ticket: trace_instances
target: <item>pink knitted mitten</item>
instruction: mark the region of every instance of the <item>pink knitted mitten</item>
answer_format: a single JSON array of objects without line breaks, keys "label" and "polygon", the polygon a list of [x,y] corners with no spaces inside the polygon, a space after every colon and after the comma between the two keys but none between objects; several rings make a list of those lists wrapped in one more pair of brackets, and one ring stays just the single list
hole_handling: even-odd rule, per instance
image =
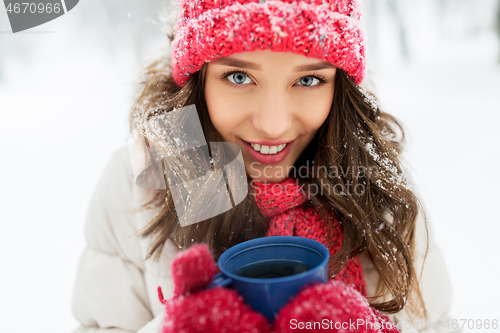
[{"label": "pink knitted mitten", "polygon": [[264,316],[254,311],[248,306],[243,303],[243,299],[234,290],[218,287],[207,290],[203,290],[211,281],[217,271],[216,265],[206,244],[193,245],[188,250],[179,252],[174,259],[171,268],[175,287],[173,299],[164,301],[160,286],[158,292],[160,300],[165,306],[165,319],[163,324],[162,333],[182,332],[186,333],[197,332],[216,333],[223,332],[227,333],[238,332],[269,333],[271,328]]},{"label": "pink knitted mitten", "polygon": [[387,317],[371,307],[365,297],[352,287],[340,281],[331,280],[325,284],[318,284],[302,291],[284,307],[280,311],[274,324],[273,333],[284,333],[300,331],[311,332],[378,333],[399,333],[399,329]]}]

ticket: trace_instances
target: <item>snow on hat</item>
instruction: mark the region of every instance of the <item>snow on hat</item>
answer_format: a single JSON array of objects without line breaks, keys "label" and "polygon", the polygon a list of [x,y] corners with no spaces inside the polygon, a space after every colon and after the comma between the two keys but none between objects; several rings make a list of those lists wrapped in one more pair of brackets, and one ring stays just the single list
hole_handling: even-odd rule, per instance
[{"label": "snow on hat", "polygon": [[260,49],[270,49],[276,52],[291,52],[324,60],[343,70],[358,84],[362,82],[365,72],[365,57],[364,42],[360,26],[360,0],[230,0],[180,0],[181,10],[177,23],[175,39],[172,44],[172,65],[174,81],[183,88],[190,76],[201,68],[204,63],[223,56]]}]

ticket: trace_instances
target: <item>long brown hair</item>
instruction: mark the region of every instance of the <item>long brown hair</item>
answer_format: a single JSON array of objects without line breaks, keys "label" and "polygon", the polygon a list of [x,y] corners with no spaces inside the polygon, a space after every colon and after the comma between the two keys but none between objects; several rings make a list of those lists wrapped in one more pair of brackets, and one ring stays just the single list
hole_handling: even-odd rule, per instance
[{"label": "long brown hair", "polygon": [[[314,175],[297,179],[303,185],[342,190],[338,196],[328,191],[310,197],[310,204],[315,205],[326,222],[328,210],[335,212],[342,228],[343,240],[340,250],[330,258],[333,276],[341,271],[347,261],[366,252],[381,278],[378,282],[376,295],[385,295],[389,292],[392,298],[384,302],[369,302],[378,311],[397,313],[408,305],[408,314],[427,317],[427,313],[418,282],[413,257],[415,250],[415,231],[418,211],[423,214],[427,234],[426,218],[420,201],[413,192],[400,160],[405,140],[404,130],[395,117],[380,110],[373,95],[363,90],[350,79],[343,70],[338,69],[335,79],[334,97],[329,116],[317,132],[316,136],[298,159],[296,165],[314,165]],[[203,242],[209,245],[216,259],[228,248],[243,241],[266,235],[270,223],[260,212],[253,195],[249,195],[239,204],[229,211],[195,224],[181,227],[174,206],[172,197],[167,185],[166,189],[156,190],[152,199],[140,207],[144,209],[158,207],[160,211],[140,233],[140,237],[152,239],[147,259],[154,255],[157,260],[168,238],[181,249],[187,248],[193,244]],[[138,124],[156,116],[184,106],[195,104],[201,122],[206,142],[224,141],[210,120],[204,96],[204,81],[207,63],[194,74],[185,87],[181,88],[173,81],[169,56],[164,56],[144,66],[143,80],[129,119],[131,131]],[[348,187],[362,186],[363,191],[348,191]],[[346,170],[364,170],[369,172],[343,172]],[[345,170],[332,174],[329,170]],[[149,138],[149,144],[156,144]]]}]

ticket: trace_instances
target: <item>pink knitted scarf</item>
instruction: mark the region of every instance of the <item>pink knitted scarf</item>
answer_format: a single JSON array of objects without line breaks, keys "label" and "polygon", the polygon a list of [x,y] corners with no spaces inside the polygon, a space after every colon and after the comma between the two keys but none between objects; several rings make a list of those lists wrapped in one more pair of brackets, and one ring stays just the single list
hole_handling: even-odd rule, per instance
[{"label": "pink knitted scarf", "polygon": [[[326,228],[316,208],[312,206],[307,207],[302,204],[307,200],[307,195],[294,178],[288,178],[283,181],[278,183],[265,183],[253,181],[255,189],[255,196],[256,202],[264,216],[270,219],[270,227],[267,236],[297,236],[304,237],[316,240],[322,243],[328,248],[331,256],[338,252],[342,242],[342,230],[336,215],[332,213],[332,217],[328,223],[328,228]],[[366,286],[359,257],[348,260],[343,269],[332,279],[341,281],[352,286],[366,298]]]}]

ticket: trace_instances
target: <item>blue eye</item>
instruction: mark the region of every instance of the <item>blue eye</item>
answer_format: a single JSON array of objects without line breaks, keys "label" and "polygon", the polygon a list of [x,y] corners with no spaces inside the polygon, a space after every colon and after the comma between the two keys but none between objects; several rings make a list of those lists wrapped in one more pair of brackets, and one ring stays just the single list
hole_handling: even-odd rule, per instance
[{"label": "blue eye", "polygon": [[317,81],[314,85],[316,85],[321,81],[317,78],[312,76],[304,76],[306,77],[302,77],[299,81],[303,86],[313,86],[314,79],[315,80]]},{"label": "blue eye", "polygon": [[[250,78],[248,73],[243,70],[236,71],[232,70],[234,71],[229,71],[221,75],[221,79],[226,79],[233,84],[237,86],[241,86],[249,84],[253,82]],[[302,77],[298,82],[298,85],[304,87],[312,87],[316,88],[321,86],[322,84],[327,82],[326,78],[322,76],[314,74],[316,75],[310,75]]]},{"label": "blue eye", "polygon": [[[236,72],[227,76],[230,82],[241,85],[245,83],[250,83],[251,81],[251,80],[248,76],[248,75],[242,72]],[[249,81],[250,82],[246,82],[247,78]],[[232,78],[233,80],[230,79]]]}]

